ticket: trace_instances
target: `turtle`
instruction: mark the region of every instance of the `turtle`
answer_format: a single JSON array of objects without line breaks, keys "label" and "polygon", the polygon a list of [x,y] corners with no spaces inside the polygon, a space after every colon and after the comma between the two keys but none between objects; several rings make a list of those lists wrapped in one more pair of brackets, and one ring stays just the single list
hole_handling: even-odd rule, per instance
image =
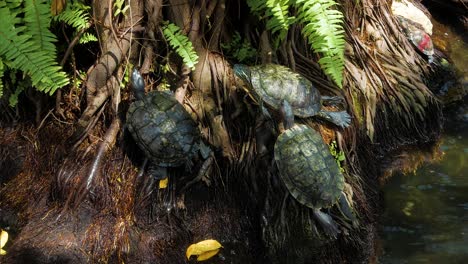
[{"label": "turtle", "polygon": [[326,103],[331,105],[335,105],[344,99],[337,96],[321,96],[320,92],[314,87],[310,81],[301,75],[282,65],[274,64],[268,64],[253,66],[249,66],[241,64],[234,64],[233,69],[234,73],[238,78],[242,80],[242,86],[253,100],[263,107],[263,102],[268,106],[278,111],[281,103],[284,99],[292,106],[294,115],[303,118],[316,116],[331,122],[340,127],[347,127],[350,125],[351,117],[346,111],[333,112],[322,109],[322,103]]},{"label": "turtle", "polygon": [[[168,91],[151,91],[145,95],[144,88],[144,82],[139,71],[135,68],[132,73],[131,80],[131,85],[133,88],[136,100],[129,107],[126,117],[126,125],[129,131],[136,143],[148,159],[154,165],[152,174],[157,180],[167,178],[167,168],[172,167],[178,167],[184,164],[190,166],[192,158],[201,150],[204,151],[206,147],[202,142],[199,130],[196,123],[182,105],[177,101],[172,93]],[[205,159],[208,154],[204,155],[205,151],[201,153]]]},{"label": "turtle", "polygon": [[396,16],[406,36],[416,49],[428,57],[428,63],[432,63],[434,59],[434,48],[432,40],[430,36],[419,23],[412,21],[401,16],[398,15]]},{"label": "turtle", "polygon": [[294,118],[293,111],[287,101],[283,101],[281,108],[285,130],[278,137],[274,146],[274,159],[279,172],[280,177],[289,193],[301,204],[312,209],[315,218],[324,230],[327,235],[335,238],[340,231],[331,216],[321,211],[322,208],[329,208],[338,203],[339,208],[345,217],[353,222],[353,226],[356,226],[357,222],[350,204],[344,191],[345,185],[345,179],[329,149],[318,132],[308,126],[300,124],[294,124]]}]

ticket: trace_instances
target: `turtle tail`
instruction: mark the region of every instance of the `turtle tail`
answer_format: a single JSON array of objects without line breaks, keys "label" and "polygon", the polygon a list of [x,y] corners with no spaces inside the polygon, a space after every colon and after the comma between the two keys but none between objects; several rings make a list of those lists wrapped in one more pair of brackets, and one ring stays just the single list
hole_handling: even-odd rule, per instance
[{"label": "turtle tail", "polygon": [[336,238],[340,231],[337,226],[336,224],[331,217],[327,214],[322,212],[318,209],[313,209],[313,213],[316,219],[319,223],[327,235],[331,237]]},{"label": "turtle tail", "polygon": [[351,122],[351,116],[345,111],[334,112],[321,110],[317,115],[319,117],[329,122],[331,122],[340,127],[345,128],[349,126]]}]

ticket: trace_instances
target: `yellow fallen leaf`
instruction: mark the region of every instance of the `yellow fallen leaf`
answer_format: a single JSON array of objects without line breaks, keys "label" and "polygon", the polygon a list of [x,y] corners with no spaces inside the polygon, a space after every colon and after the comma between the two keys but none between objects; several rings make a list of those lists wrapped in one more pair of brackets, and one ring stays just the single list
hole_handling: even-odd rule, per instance
[{"label": "yellow fallen leaf", "polygon": [[197,261],[202,261],[207,260],[214,256],[218,253],[220,249],[216,249],[216,250],[207,251],[207,252],[201,254],[197,257]]},{"label": "yellow fallen leaf", "polygon": [[7,242],[8,240],[8,233],[6,231],[2,230],[0,236],[0,255],[5,255],[6,253],[6,252],[3,248]]},{"label": "yellow fallen leaf", "polygon": [[167,177],[165,178],[160,180],[159,183],[159,189],[162,189],[167,188],[168,183],[168,179]]},{"label": "yellow fallen leaf", "polygon": [[207,240],[201,241],[195,244],[190,245],[187,249],[186,254],[187,259],[191,258],[190,257],[190,256],[195,255],[199,257],[196,259],[200,261],[208,259],[217,254],[219,250],[222,246],[218,241],[211,239]]}]

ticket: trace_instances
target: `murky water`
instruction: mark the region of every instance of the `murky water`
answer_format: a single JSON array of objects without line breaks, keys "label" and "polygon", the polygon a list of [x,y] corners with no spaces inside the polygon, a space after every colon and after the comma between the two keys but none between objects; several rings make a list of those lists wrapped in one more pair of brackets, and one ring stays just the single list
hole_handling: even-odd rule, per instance
[{"label": "murky water", "polygon": [[440,147],[444,154],[443,158],[439,161],[424,165],[413,174],[405,175],[396,175],[384,186],[385,198],[385,212],[382,218],[382,229],[381,235],[384,253],[380,258],[380,263],[467,263],[468,251],[468,103],[466,103],[448,115],[456,118],[447,121],[446,131]]},{"label": "murky water", "polygon": [[[383,252],[379,259],[379,263],[407,263],[412,264],[425,263],[442,263],[446,264],[457,263],[468,263],[468,99],[464,90],[460,92],[465,95],[465,100],[447,109],[445,113],[446,119],[443,138],[440,147],[444,154],[441,159],[424,165],[411,174],[405,175],[401,174],[393,176],[384,186],[385,210],[381,222],[381,236]],[[467,66],[468,46],[460,37],[455,35],[453,31],[439,24],[437,29],[451,46],[451,56],[464,81],[468,79]],[[466,89],[466,85],[457,89]]]}]

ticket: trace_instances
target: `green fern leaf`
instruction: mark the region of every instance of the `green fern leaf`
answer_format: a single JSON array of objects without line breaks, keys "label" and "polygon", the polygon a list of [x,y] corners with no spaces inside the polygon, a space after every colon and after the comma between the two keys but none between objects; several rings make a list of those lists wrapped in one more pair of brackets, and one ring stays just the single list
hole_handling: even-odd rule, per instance
[{"label": "green fern leaf", "polygon": [[49,52],[53,56],[55,56],[56,50],[55,45],[52,43],[57,40],[54,34],[51,33],[49,29],[51,19],[50,10],[50,6],[47,1],[33,0],[25,0],[24,11],[24,24],[27,30],[26,34],[32,35],[32,41],[39,44],[41,48],[41,50]]},{"label": "green fern leaf", "polygon": [[302,32],[316,53],[317,51],[321,56],[319,63],[326,74],[330,76],[337,85],[342,88],[344,64],[344,55],[345,41],[343,25],[343,16],[340,11],[333,9],[337,4],[332,0],[296,0],[295,4],[298,9],[298,21],[304,24]]},{"label": "green fern leaf", "polygon": [[81,37],[79,41],[80,44],[86,44],[84,43],[94,42],[98,41],[97,37],[91,33],[85,32]]},{"label": "green fern leaf", "polygon": [[274,35],[274,39],[275,47],[278,47],[280,43],[284,40],[287,34],[289,28],[291,24],[295,23],[295,17],[289,15],[290,1],[288,0],[268,0],[264,1],[260,0],[248,0],[247,3],[252,11],[257,14],[261,17],[267,19],[266,28]]},{"label": "green fern leaf", "polygon": [[90,17],[89,13],[90,7],[84,4],[79,1],[74,1],[72,5],[67,5],[67,8],[61,13],[53,18],[55,21],[59,21],[69,25],[74,28],[78,31],[88,29],[91,25],[90,21]]},{"label": "green fern leaf", "polygon": [[2,78],[3,78],[5,70],[5,66],[1,58],[0,59],[0,99],[3,95],[3,88],[4,90],[3,82]]},{"label": "green fern leaf", "polygon": [[[337,3],[333,0],[246,0],[252,12],[260,16],[261,19],[266,18],[267,20],[266,28],[274,35],[273,40],[276,48],[280,42],[283,41],[291,24],[299,22],[303,24],[302,34],[304,35],[314,51],[321,55],[319,63],[326,74],[340,87],[342,87],[344,64],[344,52],[345,42],[343,25],[343,16],[341,12],[335,9]],[[291,6],[297,8],[297,17],[292,16],[288,13]]]},{"label": "green fern leaf", "polygon": [[55,54],[49,52],[42,49],[41,43],[36,43],[35,39],[27,33],[31,32],[27,27],[22,25],[20,17],[23,13],[10,10],[6,5],[0,8],[0,23],[3,27],[0,27],[0,57],[7,61],[12,68],[21,70],[30,76],[32,83],[39,91],[43,91],[52,94],[57,89],[66,85],[69,81],[67,77],[55,61]]},{"label": "green fern leaf", "polygon": [[182,57],[183,61],[189,68],[194,69],[198,61],[198,56],[195,51],[192,44],[188,38],[184,35],[182,33],[179,27],[172,23],[165,22],[165,24],[163,27],[163,33],[165,37],[168,41],[171,47],[175,49],[178,55]]}]

